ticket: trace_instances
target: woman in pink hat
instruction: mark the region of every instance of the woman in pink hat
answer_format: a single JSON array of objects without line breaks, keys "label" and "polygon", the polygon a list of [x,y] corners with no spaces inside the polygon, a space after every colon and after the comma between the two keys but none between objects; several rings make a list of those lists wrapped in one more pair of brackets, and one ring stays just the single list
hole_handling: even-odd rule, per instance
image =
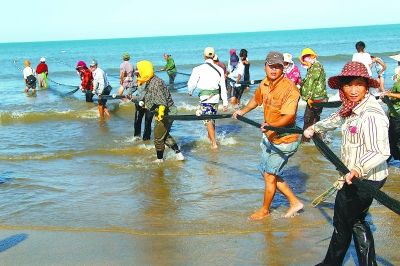
[{"label": "woman in pink hat", "polygon": [[386,160],[390,155],[388,132],[389,122],[387,117],[381,106],[373,96],[369,94],[369,87],[378,88],[380,82],[371,78],[365,65],[359,62],[348,62],[339,75],[329,78],[328,83],[331,88],[339,90],[340,97],[343,102],[341,109],[337,112],[309,127],[304,132],[304,137],[311,138],[315,132],[322,132],[341,127],[342,138],[341,159],[351,172],[339,179],[340,187],[335,200],[333,223],[335,229],[332,235],[330,243],[325,259],[320,265],[341,265],[353,237],[358,258],[359,265],[377,265],[376,260],[373,235],[368,224],[365,220],[368,210],[373,200],[373,195],[351,184],[354,178],[358,178],[372,186],[378,189],[384,185],[388,172]]}]

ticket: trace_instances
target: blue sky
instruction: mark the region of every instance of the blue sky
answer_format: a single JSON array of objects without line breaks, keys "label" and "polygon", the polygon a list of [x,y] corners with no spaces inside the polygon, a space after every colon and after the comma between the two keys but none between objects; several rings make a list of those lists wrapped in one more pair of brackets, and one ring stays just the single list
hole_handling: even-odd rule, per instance
[{"label": "blue sky", "polygon": [[205,34],[235,32],[269,31],[291,29],[305,29],[350,26],[387,24],[396,24],[400,23],[398,16],[400,5],[400,0],[386,0],[382,1],[370,0],[311,0],[307,1],[291,0],[282,1],[260,0],[235,1],[221,0],[205,0],[199,1],[193,0],[150,0],[146,1],[126,0],[51,0],[13,0],[2,2],[2,14],[0,18],[0,42],[21,42],[86,39],[117,38],[175,35]]}]

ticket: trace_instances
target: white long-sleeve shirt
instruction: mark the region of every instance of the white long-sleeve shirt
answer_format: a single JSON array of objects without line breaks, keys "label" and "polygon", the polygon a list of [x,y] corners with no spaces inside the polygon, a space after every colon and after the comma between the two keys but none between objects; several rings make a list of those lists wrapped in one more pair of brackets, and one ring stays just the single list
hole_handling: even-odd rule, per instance
[{"label": "white long-sleeve shirt", "polygon": [[[214,64],[212,59],[207,59],[204,64],[198,66],[193,69],[190,77],[188,83],[188,90],[191,95],[196,88],[201,91],[205,90],[212,91],[218,90],[220,85],[221,91],[221,95],[223,106],[228,106],[227,94],[225,80],[224,72],[222,68],[215,64]],[[211,96],[206,94],[200,96],[200,101],[204,103],[218,103],[220,97],[218,93]],[[216,70],[206,63],[212,64],[219,72],[221,74],[219,75]]]},{"label": "white long-sleeve shirt", "polygon": [[353,114],[347,118],[343,118],[339,116],[338,112],[333,114],[329,117],[314,124],[312,128],[317,132],[333,130],[341,125],[342,138],[341,155],[342,160],[349,170],[355,169],[360,174],[360,178],[374,181],[378,181],[382,180],[388,176],[388,171],[386,161],[390,154],[388,131],[389,123],[388,119],[384,111],[376,99],[368,93],[363,101],[353,109]]},{"label": "white long-sleeve shirt", "polygon": [[92,73],[93,77],[93,91],[94,93],[99,95],[103,93],[104,88],[108,86],[109,84],[107,77],[104,71],[101,69],[97,67]]}]

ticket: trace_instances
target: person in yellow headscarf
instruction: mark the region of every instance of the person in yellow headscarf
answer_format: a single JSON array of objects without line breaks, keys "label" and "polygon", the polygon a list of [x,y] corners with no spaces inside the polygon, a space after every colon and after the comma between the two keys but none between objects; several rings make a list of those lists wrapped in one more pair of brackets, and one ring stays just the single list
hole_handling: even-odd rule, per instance
[{"label": "person in yellow headscarf", "polygon": [[177,160],[184,160],[184,157],[174,139],[169,133],[173,122],[168,119],[164,119],[165,115],[170,114],[176,114],[176,109],[170,93],[164,81],[155,75],[153,65],[150,61],[144,60],[137,63],[137,68],[138,74],[137,81],[139,86],[144,86],[144,95],[142,100],[145,108],[155,113],[154,140],[157,156],[155,162],[160,163],[164,161],[164,155],[165,145],[174,150],[175,151]]}]

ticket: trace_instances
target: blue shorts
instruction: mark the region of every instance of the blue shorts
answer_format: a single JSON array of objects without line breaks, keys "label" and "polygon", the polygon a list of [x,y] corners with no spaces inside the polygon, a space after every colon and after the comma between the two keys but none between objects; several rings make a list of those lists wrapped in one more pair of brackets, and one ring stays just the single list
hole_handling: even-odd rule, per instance
[{"label": "blue shorts", "polygon": [[[218,107],[218,103],[200,103],[200,110],[202,111],[202,115],[213,115],[217,114]],[[206,126],[207,125],[209,121],[215,123],[215,120],[203,120],[203,122]]]},{"label": "blue shorts", "polygon": [[262,174],[267,173],[280,176],[282,168],[287,164],[288,160],[297,150],[300,144],[301,138],[297,141],[291,143],[285,144],[286,143],[278,144],[272,144],[264,134],[260,145],[262,152],[262,161],[259,168]]}]

